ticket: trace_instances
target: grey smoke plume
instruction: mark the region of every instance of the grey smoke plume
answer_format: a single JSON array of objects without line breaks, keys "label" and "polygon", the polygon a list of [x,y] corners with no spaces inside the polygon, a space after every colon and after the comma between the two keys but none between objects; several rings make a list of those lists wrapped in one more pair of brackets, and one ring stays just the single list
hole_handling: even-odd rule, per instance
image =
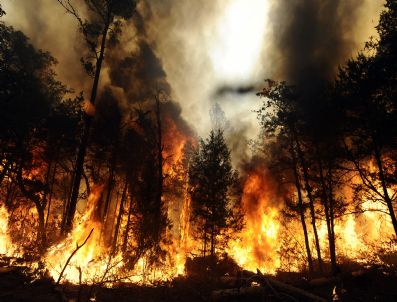
[{"label": "grey smoke plume", "polygon": [[[133,104],[144,103],[146,98],[153,96],[151,86],[156,86],[166,90],[179,105],[174,108],[181,120],[185,118],[200,136],[206,136],[211,128],[209,112],[213,104],[218,103],[224,112],[233,130],[229,135],[229,141],[233,147],[232,154],[235,164],[248,156],[246,144],[247,139],[255,137],[259,128],[254,111],[261,104],[254,92],[260,90],[264,78],[289,81],[312,90],[319,89],[324,80],[332,78],[339,64],[356,54],[370,34],[375,34],[374,30],[383,0],[201,0],[194,1],[174,0],[141,0],[138,6],[139,14],[126,25],[118,47],[108,54],[101,78],[101,87],[110,87],[121,108],[125,110]],[[61,80],[77,91],[84,89],[85,95],[89,95],[91,81],[86,76],[79,62],[83,47],[75,21],[53,0],[4,0],[5,21],[26,33],[36,47],[50,51],[59,61],[57,71]],[[247,51],[253,46],[254,53]]]},{"label": "grey smoke plume", "polygon": [[[246,144],[248,139],[256,136],[259,127],[254,111],[260,106],[260,100],[255,96],[255,92],[260,90],[263,79],[268,78],[279,80],[285,80],[303,87],[307,90],[319,90],[325,81],[333,77],[339,65],[357,53],[363,46],[366,39],[372,34],[383,0],[269,0],[267,9],[258,14],[253,10],[245,15],[243,11],[236,15],[235,21],[241,28],[241,42],[254,31],[256,39],[262,41],[252,72],[241,78],[238,73],[225,76],[217,67],[217,62],[212,61],[212,53],[226,37],[233,35],[233,31],[227,28],[219,34],[217,30],[223,17],[235,3],[242,3],[240,9],[245,6],[261,7],[257,4],[265,1],[216,0],[212,1],[192,1],[170,0],[150,2],[152,17],[149,27],[149,35],[157,45],[156,51],[161,58],[175,99],[181,103],[183,117],[190,121],[201,136],[206,136],[211,126],[209,112],[212,105],[218,102],[234,130],[227,138],[233,149],[232,154],[235,164],[250,155]],[[249,23],[250,19],[261,18],[267,21],[262,24],[266,29],[248,27],[246,32],[243,24]],[[248,57],[239,56],[239,64],[241,68],[250,63]],[[231,49],[221,48],[225,57]]]}]

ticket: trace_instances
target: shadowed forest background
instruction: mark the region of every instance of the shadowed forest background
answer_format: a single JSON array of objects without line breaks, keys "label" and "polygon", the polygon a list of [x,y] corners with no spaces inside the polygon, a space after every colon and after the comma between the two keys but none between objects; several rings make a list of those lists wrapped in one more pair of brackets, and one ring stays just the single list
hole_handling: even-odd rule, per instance
[{"label": "shadowed forest background", "polygon": [[[133,293],[137,300],[196,301],[236,301],[240,293],[244,299],[266,298],[270,301],[393,301],[397,296],[395,289],[397,257],[397,1],[388,0],[380,5],[378,15],[366,1],[295,1],[287,6],[285,2],[220,0],[216,9],[204,1],[190,19],[179,13],[189,10],[189,5],[180,1],[87,0],[83,1],[55,0],[37,2],[39,14],[22,17],[33,3],[25,3],[16,14],[16,5],[0,2],[0,272],[6,281],[0,283],[0,301],[29,301],[33,296],[50,301],[107,301],[118,296],[121,302]],[[223,9],[227,11],[222,24],[231,25],[217,39],[230,38],[219,50],[209,42],[207,25]],[[53,34],[40,19],[53,22],[48,13],[57,7],[65,37],[74,37],[63,46],[45,39]],[[247,25],[262,27],[239,42],[231,38]],[[366,34],[360,24],[369,16],[377,21]],[[47,43],[62,53],[59,58],[41,47]],[[211,55],[201,60],[199,46],[200,40]],[[267,10],[246,20],[257,6]],[[24,21],[32,26],[26,32],[20,31]],[[202,25],[200,33],[192,29],[195,21]],[[269,45],[257,44],[266,37]],[[229,288],[239,288],[238,295]]]}]

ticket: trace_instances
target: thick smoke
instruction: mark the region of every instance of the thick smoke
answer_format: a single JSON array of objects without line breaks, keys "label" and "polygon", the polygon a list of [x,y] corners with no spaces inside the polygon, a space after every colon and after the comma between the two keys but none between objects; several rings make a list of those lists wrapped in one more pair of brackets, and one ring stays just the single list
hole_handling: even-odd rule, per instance
[{"label": "thick smoke", "polygon": [[192,135],[191,129],[181,116],[181,108],[179,104],[172,99],[171,87],[167,79],[167,75],[164,70],[161,58],[155,52],[156,46],[153,40],[151,41],[146,28],[152,17],[151,9],[143,2],[141,2],[133,19],[124,24],[124,31],[119,45],[109,51],[107,57],[107,79],[105,85],[118,95],[120,106],[127,113],[136,108],[145,109],[150,111],[154,110],[155,100],[156,96],[162,98],[161,108],[162,114],[166,119],[170,118],[181,132],[188,136]]},{"label": "thick smoke", "polygon": [[[167,81],[167,77],[160,58],[155,52],[155,41],[148,36],[146,27],[151,21],[152,16],[151,8],[142,0],[138,7],[138,11],[131,20],[124,24],[119,44],[112,48],[107,49],[105,62],[101,72],[100,89],[98,102],[110,97],[116,102],[125,115],[135,107],[150,107],[154,102],[154,95],[160,91],[171,97],[171,88]],[[77,21],[62,8],[57,1],[49,0],[28,1],[22,0],[9,0],[4,2],[3,8],[7,14],[4,19],[9,24],[22,31],[27,35],[34,46],[40,49],[47,50],[58,60],[56,71],[60,80],[77,92],[84,91],[85,98],[89,97],[93,80],[87,76],[80,62],[81,57],[85,51],[85,45],[78,29]],[[180,106],[173,101],[164,106],[165,114],[172,116],[176,123],[181,126],[182,131],[191,134],[190,129],[180,116],[181,112]],[[79,1],[71,1],[77,7],[82,17],[86,14],[83,3]]]},{"label": "thick smoke", "polygon": [[[172,94],[182,107],[182,116],[189,120],[200,136],[206,136],[211,127],[209,112],[214,103],[218,103],[223,110],[233,130],[227,137],[232,150],[234,164],[241,164],[250,154],[247,147],[247,141],[257,136],[259,127],[254,110],[258,109],[261,101],[255,96],[255,91],[261,90],[261,84],[265,78],[288,81],[313,92],[320,90],[325,80],[332,79],[339,65],[357,53],[371,34],[383,1],[379,0],[337,0],[269,0],[267,10],[254,15],[255,11],[251,11],[246,15],[238,13],[235,20],[241,27],[241,39],[254,32],[255,39],[261,41],[261,47],[253,68],[245,77],[241,77],[237,70],[227,76],[218,68],[222,55],[227,57],[230,49],[217,45],[224,42],[226,37],[236,34],[231,30],[225,29],[219,24],[232,6],[240,0],[192,1],[169,0],[151,2],[152,16],[148,32],[157,45],[156,51],[161,58],[170,84],[173,89]],[[244,25],[250,22],[249,18],[262,18],[266,21],[261,23],[266,29],[246,27],[248,31],[244,31]],[[250,58],[244,57],[243,50],[238,58],[240,70],[250,63]],[[242,2],[246,6],[260,7],[260,1],[251,0]],[[225,52],[214,60],[213,53],[220,49]]]},{"label": "thick smoke", "polygon": [[81,66],[80,61],[81,54],[85,46],[77,29],[77,22],[70,16],[66,14],[64,10],[57,1],[47,0],[37,0],[33,1],[19,0],[3,0],[2,5],[7,14],[2,18],[6,23],[15,27],[15,29],[20,30],[30,39],[30,41],[36,48],[48,51],[57,59],[58,63],[56,67],[56,71],[60,80],[77,92],[86,91],[85,95],[90,91],[91,81]]},{"label": "thick smoke", "polygon": [[[324,81],[333,77],[339,65],[356,54],[370,34],[375,34],[374,30],[383,0],[215,0],[185,1],[181,0],[151,1],[140,0],[138,7],[139,14],[126,24],[119,45],[107,55],[101,78],[101,89],[107,86],[117,100],[122,111],[153,101],[154,91],[158,89],[164,90],[178,105],[166,105],[169,111],[171,107],[178,114],[179,120],[186,119],[200,136],[207,136],[211,126],[209,111],[216,102],[220,105],[231,125],[228,140],[233,149],[232,154],[234,163],[240,163],[248,157],[247,140],[256,136],[259,126],[254,112],[261,104],[254,92],[260,90],[264,78],[289,81],[313,92],[319,91]],[[50,51],[60,61],[57,69],[60,79],[77,91],[85,90],[85,97],[89,96],[92,80],[86,76],[79,62],[84,47],[74,19],[65,13],[58,3],[52,0],[5,0],[3,6],[7,13],[5,21],[26,33],[36,47]],[[253,43],[257,43],[255,53],[245,52]],[[228,45],[230,36],[237,39]],[[253,40],[244,41],[250,34]],[[242,46],[237,53],[235,47]]]},{"label": "thick smoke", "polygon": [[273,29],[273,44],[272,53],[276,67],[275,72],[276,76],[294,84],[308,93],[315,93],[320,90],[326,81],[331,80],[335,75],[339,66],[354,55],[364,46],[364,42],[369,36],[369,32],[376,24],[377,12],[372,9],[375,7],[380,8],[383,1],[377,0],[295,0],[275,1],[270,14]]}]

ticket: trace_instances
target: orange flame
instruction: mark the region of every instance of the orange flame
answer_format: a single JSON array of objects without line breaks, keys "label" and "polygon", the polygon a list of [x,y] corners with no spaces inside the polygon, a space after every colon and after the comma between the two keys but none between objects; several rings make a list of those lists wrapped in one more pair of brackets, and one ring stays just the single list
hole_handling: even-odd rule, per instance
[{"label": "orange flame", "polygon": [[12,256],[14,254],[15,248],[13,243],[9,235],[8,225],[9,215],[9,214],[5,206],[1,205],[0,208],[0,254],[8,256]]},{"label": "orange flame", "polygon": [[64,278],[70,282],[76,283],[80,283],[80,274],[79,269],[83,268],[85,276],[82,276],[82,281],[87,282],[92,281],[93,276],[101,275],[104,268],[102,261],[95,261],[102,257],[102,253],[104,252],[102,242],[100,237],[102,224],[96,218],[96,208],[102,192],[103,186],[94,186],[88,199],[86,211],[67,238],[50,249],[44,257],[46,265],[52,277],[57,280],[63,267],[65,266],[69,257],[77,247],[77,245],[81,245],[88,236],[93,228],[93,232],[85,245],[81,247],[70,261],[64,272]]},{"label": "orange flame", "polygon": [[274,273],[279,264],[277,255],[278,239],[280,225],[279,218],[279,206],[274,203],[272,194],[272,190],[266,180],[265,174],[258,169],[250,173],[247,178],[244,185],[242,200],[243,209],[246,215],[246,224],[244,229],[241,234],[239,239],[232,243],[229,252],[238,264],[248,270],[255,270],[258,268],[267,273]]}]

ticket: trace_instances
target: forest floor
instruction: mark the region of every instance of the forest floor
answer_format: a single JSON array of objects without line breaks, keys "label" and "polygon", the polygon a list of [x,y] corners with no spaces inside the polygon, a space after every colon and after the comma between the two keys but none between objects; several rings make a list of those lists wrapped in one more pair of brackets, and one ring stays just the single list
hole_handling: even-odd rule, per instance
[{"label": "forest floor", "polygon": [[[244,278],[240,273],[238,277],[233,276],[223,277],[199,276],[181,277],[169,282],[148,286],[129,284],[117,284],[111,288],[84,285],[80,286],[69,284],[64,284],[57,286],[52,278],[36,277],[27,266],[16,266],[6,265],[0,261],[0,302],[23,302],[27,301],[40,302],[65,302],[114,301],[159,302],[168,301],[172,302],[241,301],[310,301],[291,293],[285,294],[278,288],[270,286],[268,290],[259,293],[254,291],[243,294],[244,289],[253,288],[243,282]],[[343,266],[343,272],[336,278],[328,276],[308,276],[302,273],[282,272],[269,278],[322,298],[327,301],[397,301],[397,272],[393,268],[382,266],[361,267],[356,264]],[[232,289],[232,295],[224,296],[213,296],[215,291]],[[332,295],[335,287],[339,293],[338,300]],[[257,276],[252,273],[246,272],[247,276]],[[91,298],[87,299],[90,291],[92,292]]]}]

